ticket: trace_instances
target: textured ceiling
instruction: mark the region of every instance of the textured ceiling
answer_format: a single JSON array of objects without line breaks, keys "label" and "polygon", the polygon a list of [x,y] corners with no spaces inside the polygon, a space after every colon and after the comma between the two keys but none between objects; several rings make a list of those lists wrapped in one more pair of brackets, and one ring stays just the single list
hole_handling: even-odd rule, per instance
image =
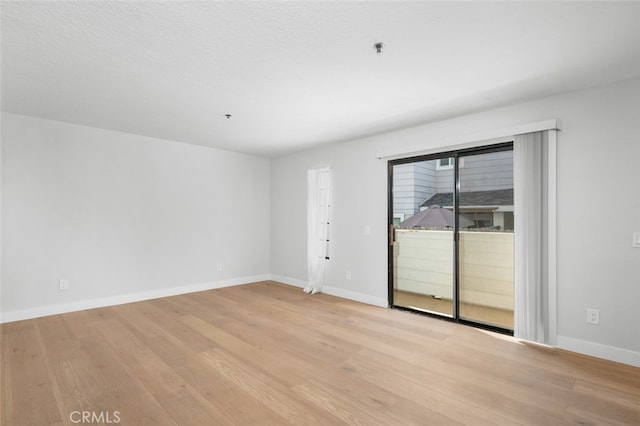
[{"label": "textured ceiling", "polygon": [[[271,156],[409,126],[505,104],[640,76],[640,2],[525,2],[174,2],[89,2],[2,2],[2,109],[6,111],[255,154]],[[383,52],[377,56],[373,44],[380,41],[386,43]]]}]

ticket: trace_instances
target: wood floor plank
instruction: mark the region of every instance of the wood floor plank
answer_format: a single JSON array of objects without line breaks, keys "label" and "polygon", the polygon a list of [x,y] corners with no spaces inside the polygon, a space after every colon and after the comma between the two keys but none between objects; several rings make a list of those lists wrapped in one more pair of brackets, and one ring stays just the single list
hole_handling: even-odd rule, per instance
[{"label": "wood floor plank", "polygon": [[324,294],[306,295],[300,289],[273,282],[263,282],[0,325],[1,352],[0,375],[2,425],[70,425],[71,411],[119,412],[121,424],[214,425],[350,424],[375,425],[546,425],[550,424],[615,425],[640,424],[640,369],[552,348],[520,342],[513,338],[403,311],[374,307]]},{"label": "wood floor plank", "polygon": [[12,324],[3,325],[2,340],[2,373],[3,391],[2,398],[3,424],[12,425],[60,424],[62,420],[53,388],[55,384],[50,379],[46,356],[42,350],[35,320],[14,325]]},{"label": "wood floor plank", "polygon": [[446,419],[439,424],[469,424],[490,426],[507,422],[504,418],[491,412],[488,407],[472,404],[467,401],[460,403],[459,395],[451,396],[444,392],[438,391],[431,381],[425,382],[404,377],[391,369],[385,368],[377,364],[367,362],[364,358],[349,360],[341,366],[373,385],[383,384],[387,390],[396,394],[404,400],[418,406],[405,415],[413,415],[423,419],[423,423],[429,424],[435,412],[437,417],[445,417]]},{"label": "wood floor plank", "polygon": [[342,399],[320,387],[316,386],[313,382],[308,383],[296,386],[293,390],[332,415],[339,421],[351,425],[384,425],[389,423],[384,423],[366,411],[363,411],[357,407],[350,401]]},{"label": "wood floor plank", "polygon": [[[153,397],[149,384],[142,381],[140,377],[133,375],[131,371],[100,333],[93,336],[83,338],[83,348],[82,355],[89,368],[89,374],[102,395],[101,399],[92,403],[102,411],[119,411],[122,419],[128,423],[156,425],[170,425],[175,424],[167,414],[164,407]],[[86,410],[86,407],[78,407],[77,410]]]},{"label": "wood floor plank", "polygon": [[213,423],[217,416],[214,407],[210,405],[208,401],[198,393],[169,365],[156,354],[152,348],[140,340],[122,325],[117,323],[115,324],[105,324],[100,327],[101,334],[109,345],[118,355],[130,376],[145,384],[147,390],[173,421],[177,424],[200,424]]},{"label": "wood floor plank", "polygon": [[[451,365],[444,368],[432,365],[426,366],[421,369],[412,363],[406,363],[388,356],[365,349],[345,366],[352,368],[372,383],[384,383],[402,396],[435,411],[467,424],[483,423],[488,424],[527,424],[520,421],[520,417],[512,414],[511,410],[505,410],[504,400],[492,388],[483,386],[482,383],[476,385],[470,381],[457,379],[459,375],[455,366]],[[473,418],[473,422],[468,421]]]},{"label": "wood floor plank", "polygon": [[259,401],[278,415],[282,417],[281,424],[285,421],[293,425],[303,425],[322,424],[322,420],[315,416],[313,410],[297,401],[297,395],[286,391],[274,384],[264,375],[249,366],[239,364],[233,361],[233,357],[226,354],[221,350],[203,352],[200,357],[211,366],[221,373],[231,382],[244,391],[247,395]]},{"label": "wood floor plank", "polygon": [[62,419],[66,419],[73,411],[78,410],[90,409],[98,411],[102,408],[96,405],[105,399],[100,387],[92,379],[91,366],[87,365],[85,358],[81,356],[82,348],[82,339],[76,339],[67,327],[63,317],[58,315],[40,318],[35,321],[37,328],[42,351],[46,359],[49,376],[53,384],[53,392]]},{"label": "wood floor plank", "polygon": [[[194,359],[193,364],[177,367],[176,372],[215,407],[217,418],[214,424],[250,425],[265,424],[282,425],[282,418],[260,402],[252,398],[248,398],[245,392],[228,381],[203,361]],[[211,378],[217,375],[221,376],[222,380]],[[203,375],[205,371],[209,373]]]}]

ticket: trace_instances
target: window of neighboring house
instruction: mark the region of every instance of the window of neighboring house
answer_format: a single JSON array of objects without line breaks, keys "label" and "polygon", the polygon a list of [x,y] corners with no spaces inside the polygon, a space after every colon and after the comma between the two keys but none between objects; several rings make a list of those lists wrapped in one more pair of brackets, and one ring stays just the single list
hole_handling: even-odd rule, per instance
[{"label": "window of neighboring house", "polygon": [[494,226],[493,219],[493,212],[475,211],[468,211],[460,214],[474,223],[473,225],[468,228],[488,228]]},{"label": "window of neighboring house", "polygon": [[[444,170],[453,169],[454,163],[454,158],[452,157],[448,157],[450,158],[446,158],[438,159],[436,163],[436,170]],[[460,158],[460,162],[459,166],[460,168],[464,167],[464,158]]]}]

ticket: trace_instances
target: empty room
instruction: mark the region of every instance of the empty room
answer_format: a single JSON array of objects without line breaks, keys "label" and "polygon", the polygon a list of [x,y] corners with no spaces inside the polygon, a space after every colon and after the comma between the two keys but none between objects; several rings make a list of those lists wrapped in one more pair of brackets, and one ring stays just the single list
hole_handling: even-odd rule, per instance
[{"label": "empty room", "polygon": [[1,1],[0,413],[1,425],[309,425],[640,425],[640,72],[640,2],[221,1]]}]

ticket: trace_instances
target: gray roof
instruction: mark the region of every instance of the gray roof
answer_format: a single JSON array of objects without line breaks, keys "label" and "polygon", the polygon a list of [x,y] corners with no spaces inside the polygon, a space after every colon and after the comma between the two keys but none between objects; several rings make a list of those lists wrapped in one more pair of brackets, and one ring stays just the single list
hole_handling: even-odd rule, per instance
[{"label": "gray roof", "polygon": [[[513,205],[513,189],[502,189],[500,190],[478,191],[460,193],[460,206],[498,206]],[[444,206],[453,206],[453,195],[452,191],[447,193],[437,193],[420,205],[420,207],[426,207],[435,205]]]},{"label": "gray roof", "polygon": [[[454,213],[447,209],[442,208],[439,206],[431,206],[417,213],[401,223],[396,227],[403,229],[424,228],[422,229],[437,228],[449,228],[454,226]],[[466,228],[474,225],[474,222],[460,215],[459,222],[460,226]]]}]

